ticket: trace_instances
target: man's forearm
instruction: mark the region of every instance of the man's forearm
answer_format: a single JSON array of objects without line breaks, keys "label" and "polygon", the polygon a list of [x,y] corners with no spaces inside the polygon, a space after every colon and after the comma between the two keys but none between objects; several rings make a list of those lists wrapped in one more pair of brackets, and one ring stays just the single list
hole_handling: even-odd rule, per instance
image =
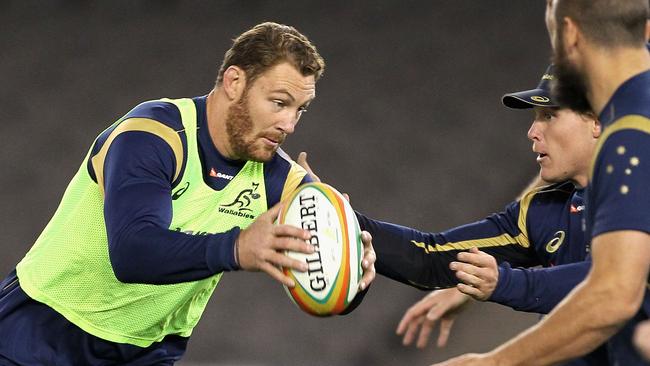
[{"label": "man's forearm", "polygon": [[590,262],[585,261],[540,269],[511,268],[507,263],[499,265],[499,277],[496,288],[488,300],[507,306],[519,311],[533,312],[547,314],[561,302],[578,284],[584,280],[591,266]]},{"label": "man's forearm", "polygon": [[550,365],[582,355],[594,349],[613,334],[629,319],[637,312],[646,290],[646,281],[650,264],[650,236],[643,232],[633,231],[618,231],[599,235],[592,240],[592,267],[586,279],[542,321],[538,324],[492,352],[499,365]]},{"label": "man's forearm", "polygon": [[[524,366],[549,365],[568,360],[590,352],[614,334],[624,322],[625,313],[613,318],[611,312],[607,318],[602,316],[607,312],[601,307],[604,294],[601,290],[595,288],[589,280],[582,283],[541,322],[500,347],[492,351],[499,365],[520,365]],[[611,323],[614,318],[618,319],[616,323]]]},{"label": "man's forearm", "polygon": [[516,266],[532,266],[540,264],[536,255],[526,246],[515,239],[522,236],[517,228],[516,219],[507,213],[494,214],[486,219],[450,229],[441,233],[425,232],[404,226],[375,220],[356,212],[361,228],[371,233],[373,237],[373,245],[378,256],[376,267],[378,273],[400,282],[422,289],[432,289],[453,287],[459,282],[453,270],[449,269],[449,264],[457,259],[457,254],[475,246],[496,258],[498,262],[506,260]]}]

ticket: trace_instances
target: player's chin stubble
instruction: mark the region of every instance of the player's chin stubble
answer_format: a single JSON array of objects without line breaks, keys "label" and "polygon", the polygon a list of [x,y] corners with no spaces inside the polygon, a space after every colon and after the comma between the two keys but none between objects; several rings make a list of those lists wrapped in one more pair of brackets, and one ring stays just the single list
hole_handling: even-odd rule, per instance
[{"label": "player's chin stubble", "polygon": [[250,141],[245,138],[251,135],[253,128],[253,123],[248,108],[248,100],[247,93],[244,93],[238,102],[229,107],[226,122],[226,130],[231,148],[237,159],[244,160],[250,160],[260,162],[266,162],[272,157],[273,153],[269,154],[271,156],[261,156],[257,152],[254,141]]}]

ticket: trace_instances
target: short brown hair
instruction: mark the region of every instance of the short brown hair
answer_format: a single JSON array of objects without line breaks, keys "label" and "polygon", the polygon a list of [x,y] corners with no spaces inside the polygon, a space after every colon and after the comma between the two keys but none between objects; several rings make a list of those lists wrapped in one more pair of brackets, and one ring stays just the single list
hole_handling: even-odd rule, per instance
[{"label": "short brown hair", "polygon": [[223,74],[227,68],[234,65],[243,69],[246,75],[248,86],[266,70],[284,61],[289,61],[304,76],[313,75],[316,81],[322,76],[325,66],[324,60],[317,51],[315,46],[302,34],[293,27],[272,22],[266,22],[257,25],[234,39],[233,44],[230,49],[226,52],[218,73],[216,84],[220,85],[223,80]]},{"label": "short brown hair", "polygon": [[649,9],[648,0],[558,0],[556,6],[556,19],[558,30],[562,30],[563,24],[562,20],[566,17],[572,18],[581,29],[586,38],[595,43],[607,47],[623,46],[632,47],[642,46],[645,42],[645,32]]}]

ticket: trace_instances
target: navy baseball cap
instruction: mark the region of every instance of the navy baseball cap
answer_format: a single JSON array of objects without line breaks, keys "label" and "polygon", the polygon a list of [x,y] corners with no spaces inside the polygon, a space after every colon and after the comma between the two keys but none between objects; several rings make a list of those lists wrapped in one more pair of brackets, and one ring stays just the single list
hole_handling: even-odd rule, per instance
[{"label": "navy baseball cap", "polygon": [[516,109],[528,109],[536,106],[543,107],[559,107],[551,97],[550,86],[551,81],[554,79],[554,69],[553,65],[550,65],[542,76],[538,85],[535,89],[505,94],[502,98],[502,102],[506,107]]}]

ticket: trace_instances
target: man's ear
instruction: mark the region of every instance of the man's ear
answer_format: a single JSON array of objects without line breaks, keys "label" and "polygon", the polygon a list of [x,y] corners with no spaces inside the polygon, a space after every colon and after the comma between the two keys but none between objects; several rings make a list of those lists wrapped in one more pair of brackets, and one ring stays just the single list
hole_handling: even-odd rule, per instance
[{"label": "man's ear", "polygon": [[563,24],[561,38],[562,36],[562,44],[565,48],[565,54],[569,57],[573,56],[572,55],[581,44],[584,39],[580,29],[574,20],[569,17],[564,17],[562,20]]},{"label": "man's ear", "polygon": [[600,122],[596,119],[594,119],[594,125],[592,130],[592,134],[594,138],[598,138],[601,136],[602,132],[602,127]]},{"label": "man's ear", "polygon": [[240,99],[245,89],[246,85],[246,76],[244,70],[237,66],[231,65],[225,71],[223,75],[222,87],[226,95],[230,101],[235,101]]}]

